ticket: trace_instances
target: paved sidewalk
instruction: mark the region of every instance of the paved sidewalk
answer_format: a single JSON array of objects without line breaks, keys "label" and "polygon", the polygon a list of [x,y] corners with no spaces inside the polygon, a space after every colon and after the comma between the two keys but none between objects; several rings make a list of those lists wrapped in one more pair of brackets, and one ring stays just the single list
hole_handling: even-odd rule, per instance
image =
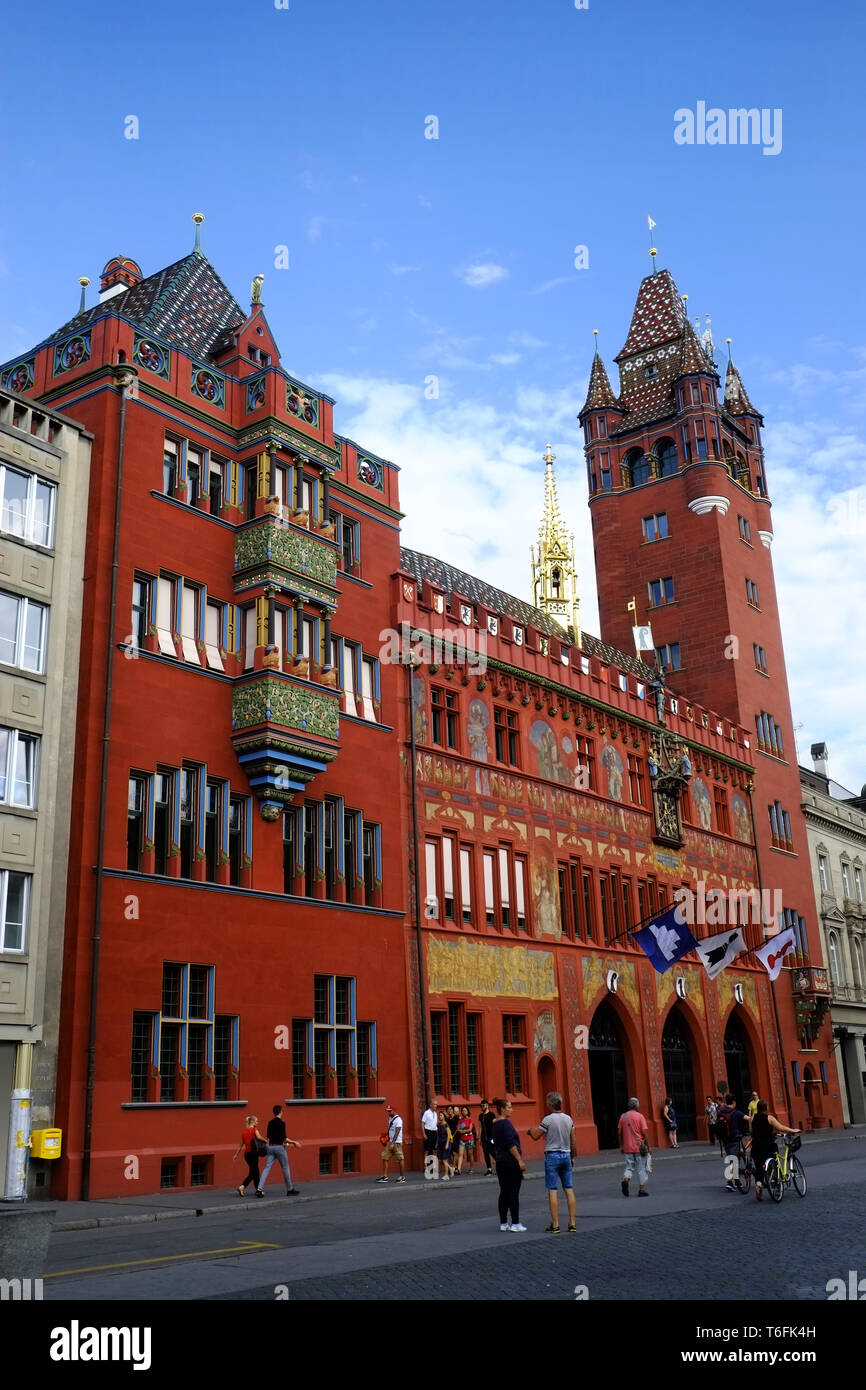
[{"label": "paved sidewalk", "polygon": [[[57,1220],[53,1229],[57,1232],[146,1223],[244,1211],[250,1209],[261,1210],[255,1198],[239,1198],[235,1190],[207,1188],[198,1192],[186,1190],[126,1198],[57,1202]],[[374,1177],[367,1175],[354,1178],[323,1179],[304,1185],[294,1203],[327,1201],[381,1191]],[[654,1163],[673,1163],[691,1160],[721,1163],[718,1148],[703,1142],[682,1143],[676,1152],[667,1148],[654,1151]],[[438,1181],[426,1181],[420,1171],[409,1171],[407,1183],[399,1191],[423,1187],[434,1198],[438,1191],[454,1192],[489,1181],[481,1173],[444,1184]],[[604,1171],[620,1167],[623,1159],[615,1150],[607,1150],[597,1154],[579,1156],[575,1161],[575,1173]],[[845,1138],[866,1140],[866,1124],[843,1130],[827,1130],[803,1136],[807,1145]],[[543,1179],[543,1162],[534,1158],[527,1162],[526,1181]],[[275,1182],[268,1185],[265,1200],[284,1199],[282,1186]],[[393,1177],[390,1186],[396,1187]]]}]

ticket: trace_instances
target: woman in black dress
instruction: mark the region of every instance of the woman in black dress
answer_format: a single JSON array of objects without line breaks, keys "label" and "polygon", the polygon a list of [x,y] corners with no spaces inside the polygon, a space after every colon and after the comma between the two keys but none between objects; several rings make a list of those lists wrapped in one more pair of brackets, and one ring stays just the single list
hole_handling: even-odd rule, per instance
[{"label": "woman in black dress", "polygon": [[528,1229],[519,1222],[519,1191],[525,1169],[525,1163],[522,1158],[519,1136],[510,1119],[512,1104],[510,1100],[494,1099],[493,1104],[498,1117],[493,1124],[492,1131],[497,1174],[500,1188],[499,1203],[500,1231],[523,1232]]}]

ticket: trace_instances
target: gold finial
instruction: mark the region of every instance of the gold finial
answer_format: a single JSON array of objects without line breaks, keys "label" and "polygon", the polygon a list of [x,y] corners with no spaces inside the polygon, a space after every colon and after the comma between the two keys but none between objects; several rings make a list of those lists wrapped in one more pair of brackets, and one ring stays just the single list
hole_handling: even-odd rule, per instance
[{"label": "gold finial", "polygon": [[79,313],[84,312],[86,307],[86,287],[89,286],[90,282],[89,278],[85,276],[79,277],[78,282],[81,288],[80,302],[79,309]]},{"label": "gold finial", "polygon": [[551,446],[549,441],[546,446],[546,450],[543,459],[547,465],[552,465],[556,457],[551,451]]},{"label": "gold finial", "polygon": [[200,228],[205,219],[204,215],[198,212],[194,214],[192,219],[196,226],[194,250],[200,249]]},{"label": "gold finial", "polygon": [[79,277],[78,283],[83,287],[89,286],[90,282],[89,278],[85,276]]}]

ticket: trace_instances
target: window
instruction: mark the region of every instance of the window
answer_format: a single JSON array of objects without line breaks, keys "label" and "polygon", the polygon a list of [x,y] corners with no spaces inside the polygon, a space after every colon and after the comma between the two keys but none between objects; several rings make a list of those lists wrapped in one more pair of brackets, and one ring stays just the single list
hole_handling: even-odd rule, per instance
[{"label": "window", "polygon": [[50,547],[53,542],[55,487],[33,474],[24,473],[3,464],[0,468],[0,528],[3,532],[41,546]]},{"label": "window", "polygon": [[830,974],[833,984],[837,986],[842,983],[841,957],[838,940],[835,933],[831,931],[828,934],[828,947]]},{"label": "window", "polygon": [[794,909],[785,908],[779,916],[779,923],[780,931],[791,929],[794,935],[796,953],[804,959],[808,959],[809,953],[809,945],[804,918]]},{"label": "window", "polygon": [[576,736],[574,740],[576,754],[581,777],[581,787],[586,790],[596,790],[594,741],[587,737]]},{"label": "window", "polygon": [[228,472],[228,464],[212,455],[209,459],[208,474],[208,491],[211,514],[216,515],[220,512],[223,503],[224,487]]},{"label": "window", "polygon": [[234,886],[240,886],[245,843],[246,798],[234,795],[230,797],[229,808],[228,839],[229,869],[229,883]]},{"label": "window", "polygon": [[315,887],[317,863],[317,831],[320,806],[316,803],[307,801],[303,806],[303,853],[304,895],[308,897],[315,897]]},{"label": "window", "polygon": [[343,700],[343,712],[351,716],[358,716],[357,703],[355,695],[357,665],[359,657],[359,648],[350,642],[342,641],[342,678],[344,695]]},{"label": "window", "polygon": [[324,866],[324,897],[332,901],[335,897],[338,847],[337,842],[337,825],[339,817],[340,803],[331,797],[325,797],[323,803],[323,844]]},{"label": "window", "polygon": [[431,686],[432,736],[432,742],[442,748],[457,749],[457,732],[458,698],[456,693],[437,686]]},{"label": "window", "polygon": [[509,850],[501,846],[498,851],[499,877],[499,890],[500,923],[503,928],[511,927],[511,903],[509,865]]},{"label": "window", "polygon": [[128,788],[127,855],[127,870],[140,872],[144,841],[144,823],[147,803],[146,798],[147,779],[140,775],[133,775],[129,777]]},{"label": "window", "polygon": [[756,669],[766,674],[767,672],[767,665],[765,649],[761,646],[757,644],[753,644],[753,648],[755,664]]},{"label": "window", "polygon": [[361,829],[362,819],[360,813],[355,811],[344,808],[343,817],[343,845],[344,867],[347,900],[352,901],[355,887],[359,877],[358,852],[361,840]]},{"label": "window", "polygon": [[186,458],[187,502],[192,507],[197,507],[201,496],[202,462],[201,455],[198,451],[188,447]]},{"label": "window", "polygon": [[850,866],[846,861],[841,861],[841,867],[843,890],[843,898],[847,900],[852,898],[851,887],[851,877]]},{"label": "window", "polygon": [[746,588],[747,602],[752,606],[757,608],[759,605],[758,589],[756,583],[747,577],[745,581]]},{"label": "window", "polygon": [[472,920],[472,880],[473,876],[472,861],[472,850],[467,847],[461,847],[459,852],[460,866],[461,914],[464,923],[471,924]]},{"label": "window", "polygon": [[39,674],[44,674],[46,656],[48,617],[48,608],[30,600],[0,591],[0,662]]},{"label": "window", "polygon": [[222,795],[222,784],[208,779],[205,790],[205,880],[212,883],[216,882],[220,855]]},{"label": "window", "polygon": [[667,513],[662,513],[642,518],[642,529],[644,542],[651,543],[667,537],[668,533]]},{"label": "window", "polygon": [[715,785],[713,789],[716,821],[717,828],[720,834],[730,835],[731,831],[727,791],[723,787]]},{"label": "window", "polygon": [[447,1011],[435,1011],[431,1013],[431,1055],[433,1067],[433,1089],[438,1095],[467,1096],[480,1094],[480,1014],[466,1012],[466,1006],[460,1002],[448,1002]]},{"label": "window", "polygon": [[592,941],[596,936],[592,881],[592,870],[583,870],[583,889],[584,917],[587,939]]},{"label": "window", "polygon": [[625,460],[625,467],[630,478],[632,486],[641,485],[651,480],[651,468],[649,460],[639,448],[629,452]]},{"label": "window", "polygon": [[222,644],[222,633],[224,609],[224,605],[209,599],[206,604],[205,615],[205,654],[208,667],[217,670],[224,670],[224,665],[219,651]]},{"label": "window", "polygon": [[674,475],[678,469],[678,463],[676,447],[671,440],[663,440],[657,447],[657,454],[660,478]]},{"label": "window", "polygon": [[441,844],[442,866],[442,893],[444,920],[448,922],[455,922],[454,846],[453,836],[443,835]]},{"label": "window", "polygon": [[356,979],[352,977],[316,975],[314,979],[312,1020],[294,1019],[292,1025],[292,1071],[294,1096],[303,1097],[307,1069],[312,1070],[314,1095],[319,1099],[329,1096],[329,1082],[334,1081],[338,1098],[349,1095],[350,1072],[357,1072],[357,1094],[366,1096],[370,1070],[375,1066],[375,1023],[356,1021]]},{"label": "window", "polygon": [[518,742],[519,734],[517,713],[498,706],[494,706],[494,720],[496,761],[515,767],[519,766],[518,751]]},{"label": "window", "polygon": [[674,602],[674,582],[672,577],[666,577],[648,582],[648,602],[651,607],[656,607]]},{"label": "window", "polygon": [[751,543],[751,535],[750,524],[748,520],[742,516],[738,516],[738,524],[739,538],[743,541],[749,544]]},{"label": "window", "polygon": [[201,593],[198,588],[188,583],[184,582],[182,589],[181,627],[182,649],[184,658],[188,663],[201,664],[196,644],[198,633],[198,618]]},{"label": "window", "polygon": [[132,595],[131,632],[132,644],[134,648],[139,649],[143,647],[148,628],[150,600],[150,580],[136,577],[133,582]]},{"label": "window", "polygon": [[855,866],[854,870],[856,894],[856,899],[858,903],[864,902],[862,872],[860,868]]},{"label": "window", "polygon": [[650,381],[654,380],[658,377],[659,371],[657,364],[650,364],[644,368],[643,376],[646,381]]},{"label": "window", "polygon": [[655,648],[657,664],[667,670],[677,671],[681,669],[680,643],[670,643]]},{"label": "window", "polygon": [[491,926],[495,925],[496,913],[494,883],[495,855],[490,851],[484,851],[483,856],[483,875],[485,910],[485,919],[486,925]]},{"label": "window", "polygon": [[156,625],[159,650],[164,654],[174,658],[177,654],[172,634],[175,626],[175,582],[171,578],[160,576],[157,582]]},{"label": "window", "polygon": [[0,950],[19,952],[24,950],[29,916],[29,906],[31,875],[13,872],[0,870]]},{"label": "window", "polygon": [[376,704],[378,685],[378,663],[375,659],[364,656],[362,660],[362,706],[363,718],[371,722],[377,722]]},{"label": "window", "polygon": [[611,941],[612,931],[612,920],[610,904],[610,892],[608,878],[606,874],[600,872],[599,877],[600,896],[602,912],[602,930],[604,943]]},{"label": "window", "polygon": [[779,757],[783,756],[782,732],[772,716],[762,710],[756,717],[756,726],[758,745],[761,750]]},{"label": "window", "polygon": [[0,726],[0,803],[31,809],[36,807],[36,797],[40,738],[17,730]]},{"label": "window", "polygon": [[339,513],[331,511],[331,520],[336,523],[335,538],[339,551],[341,568],[345,571],[351,571],[358,565],[360,553],[360,524]]},{"label": "window", "polygon": [[195,859],[196,839],[196,819],[198,770],[184,767],[180,775],[180,877],[188,879],[192,878]]},{"label": "window", "polygon": [[853,940],[853,949],[852,956],[855,980],[854,982],[858,988],[862,990],[864,985],[864,974],[862,948],[859,939],[855,937]]},{"label": "window", "polygon": [[526,1067],[525,1021],[523,1016],[503,1015],[503,1039],[505,1070],[505,1089],[507,1094],[523,1094],[525,1089]]},{"label": "window", "polygon": [[380,830],[379,826],[363,822],[363,877],[364,905],[373,906],[379,878],[379,840]]},{"label": "window", "polygon": [[174,773],[157,771],[154,778],[154,850],[155,856],[154,873],[165,876],[172,843],[172,824],[174,805]]},{"label": "window", "polygon": [[159,1070],[159,1101],[200,1101],[209,1099],[203,1092],[207,1073],[213,1070],[215,1099],[228,1099],[229,1072],[238,1066],[238,1017],[214,1016],[215,969],[207,964],[164,963],[159,1014],[137,1013],[133,1015],[132,1048],[132,1100],[147,1100],[146,1076],[156,1060]]},{"label": "window", "polygon": [[780,803],[777,801],[768,808],[773,846],[784,850],[793,851],[793,844],[791,834],[789,814],[782,808]]},{"label": "window", "polygon": [[516,915],[516,923],[518,930],[523,931],[527,930],[526,905],[526,860],[521,856],[515,856],[514,864]]},{"label": "window", "polygon": [[164,445],[163,470],[163,491],[167,496],[174,497],[176,492],[178,475],[178,442],[166,437]]},{"label": "window", "polygon": [[639,757],[635,755],[628,755],[628,764],[629,797],[633,804],[641,806],[646,806],[645,793],[645,783],[642,763]]},{"label": "window", "polygon": [[819,875],[822,892],[829,893],[833,892],[830,886],[829,877],[828,862],[824,855],[819,854],[818,859]]},{"label": "window", "polygon": [[612,489],[612,477],[610,468],[609,455],[603,453],[600,458],[600,467],[601,489],[605,492],[610,492]]}]

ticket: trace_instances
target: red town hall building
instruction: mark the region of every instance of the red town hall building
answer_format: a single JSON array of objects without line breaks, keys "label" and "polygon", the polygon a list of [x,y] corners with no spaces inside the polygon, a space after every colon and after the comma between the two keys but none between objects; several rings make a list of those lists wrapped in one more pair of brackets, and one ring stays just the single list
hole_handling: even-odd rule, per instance
[{"label": "red town hall building", "polygon": [[[604,642],[583,633],[558,600],[567,579],[549,452],[543,577],[535,607],[401,544],[397,467],[333,431],[333,401],[284,372],[255,281],[248,312],[237,303],[197,245],[190,255],[150,277],[121,256],[106,265],[99,302],[2,370],[2,383],[77,419],[94,435],[56,1115],[65,1143],[51,1195],[94,1197],[237,1182],[232,1158],[245,1115],[285,1104],[296,1181],[376,1170],[386,1099],[404,1114],[411,1166],[420,1167],[420,1113],[425,1095],[476,1106],[482,1095],[509,1093],[521,1128],[538,1116],[549,1087],[561,1089],[586,1153],[615,1143],[616,1116],[634,1093],[657,1129],[664,1095],[674,1096],[684,1133],[703,1133],[703,1097],[729,1081],[740,1094],[756,1089],[798,1125],[841,1124],[835,1067],[823,1015],[820,966],[769,550],[769,516],[756,415],[732,366],[720,407],[715,367],[692,333],[666,271],[643,282],[624,354],[619,398],[596,357],[584,411]],[[659,976],[627,932],[698,881],[710,890],[780,889],[812,987],[794,1000],[789,970],[774,985],[750,954],[711,982],[693,954]],[[650,613],[669,676],[666,691],[630,650],[631,597]],[[760,923],[745,929],[750,947],[764,938]]]}]

